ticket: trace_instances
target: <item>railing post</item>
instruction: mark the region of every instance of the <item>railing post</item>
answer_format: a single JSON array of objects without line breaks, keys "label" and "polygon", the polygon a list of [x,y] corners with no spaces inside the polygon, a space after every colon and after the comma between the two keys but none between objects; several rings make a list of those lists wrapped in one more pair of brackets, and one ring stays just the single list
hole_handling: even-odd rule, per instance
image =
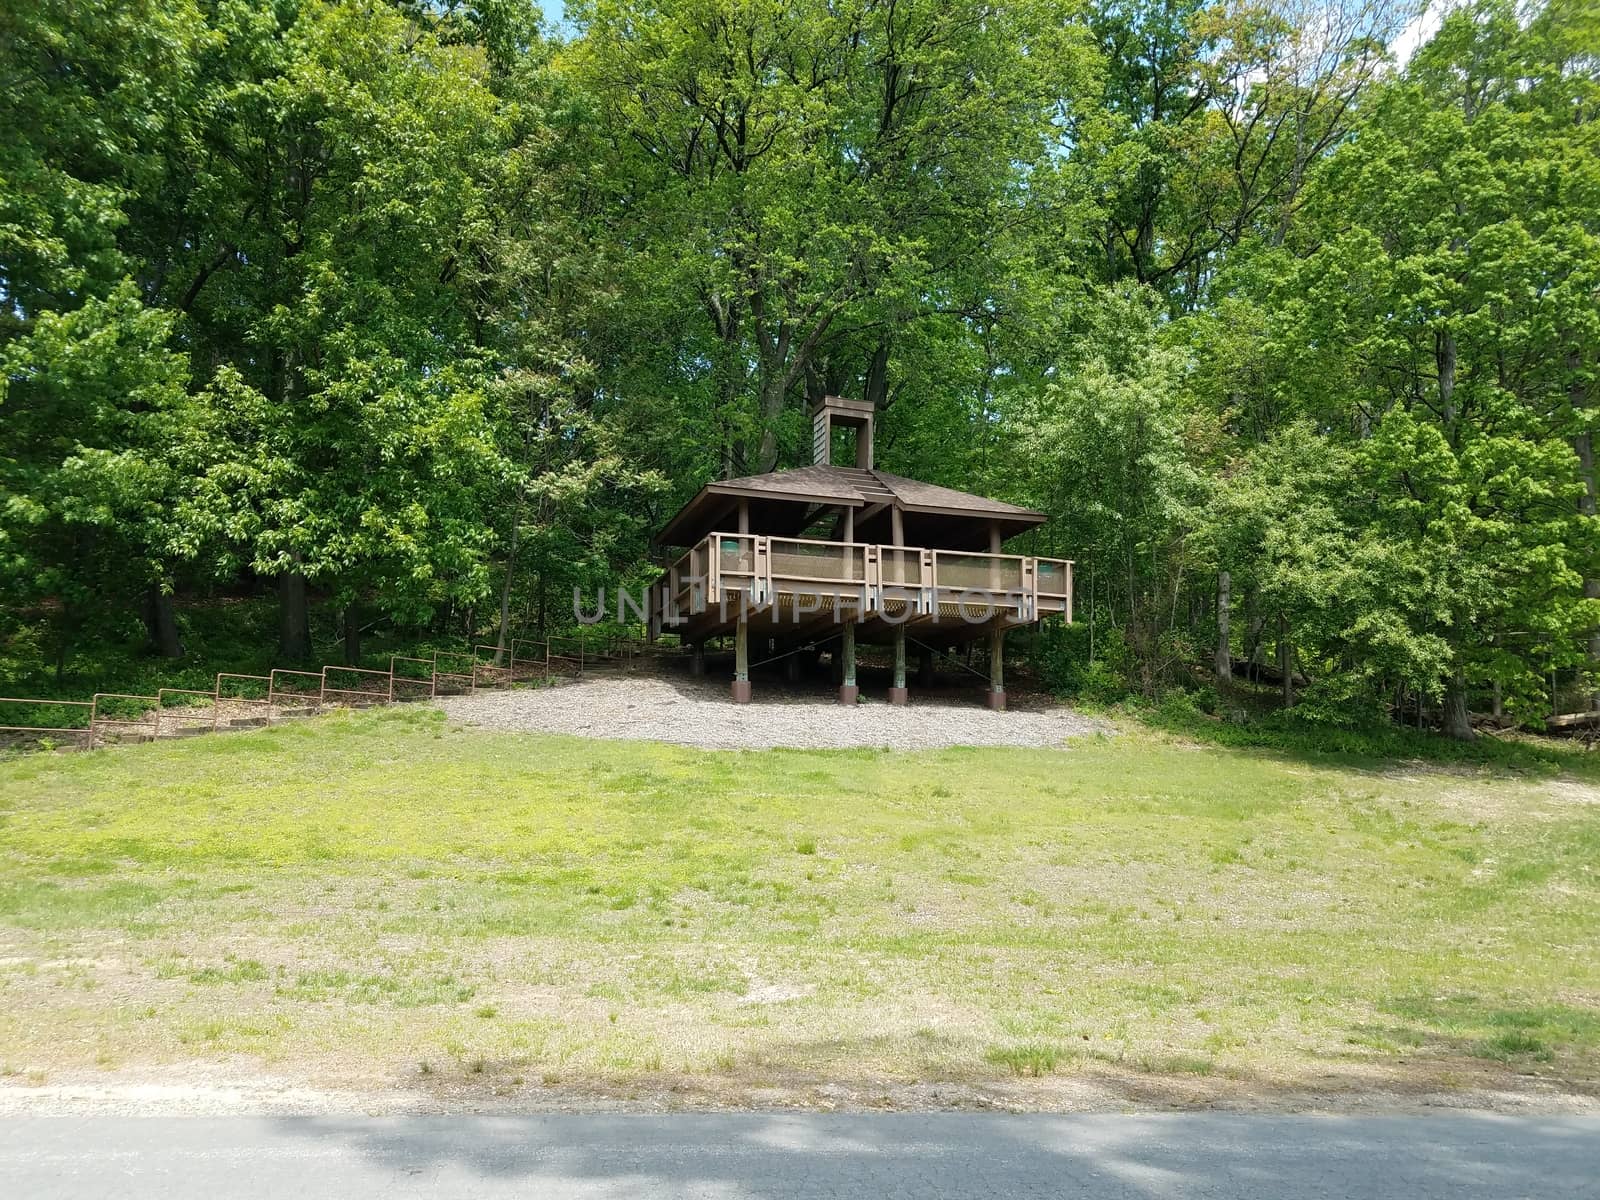
[{"label": "railing post", "polygon": [[750,586],[749,601],[752,607],[759,607],[770,595],[772,590],[771,569],[770,538],[758,536],[754,538],[752,562],[753,577]]},{"label": "railing post", "polygon": [[[862,609],[863,615],[869,611],[881,611],[883,600],[882,563],[882,547],[877,545],[868,545],[863,548],[864,566]],[[854,546],[847,549],[851,562],[851,575],[853,575]]]}]

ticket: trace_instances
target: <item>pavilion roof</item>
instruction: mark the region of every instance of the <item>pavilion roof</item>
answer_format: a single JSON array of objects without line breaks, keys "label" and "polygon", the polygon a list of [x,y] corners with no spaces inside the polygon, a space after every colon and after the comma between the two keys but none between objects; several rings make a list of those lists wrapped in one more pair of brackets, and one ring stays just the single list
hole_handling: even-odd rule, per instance
[{"label": "pavilion roof", "polygon": [[[964,548],[986,538],[990,524],[999,524],[1005,537],[1044,522],[1046,514],[1024,507],[871,468],[814,465],[708,483],[666,524],[654,540],[662,546],[688,546],[719,527],[742,499],[752,502],[752,532],[794,534],[809,523],[810,516],[822,508],[844,506],[875,516],[892,506],[920,520],[925,533],[949,531],[943,542],[933,539],[936,547]],[[908,537],[907,544],[928,544]]]}]

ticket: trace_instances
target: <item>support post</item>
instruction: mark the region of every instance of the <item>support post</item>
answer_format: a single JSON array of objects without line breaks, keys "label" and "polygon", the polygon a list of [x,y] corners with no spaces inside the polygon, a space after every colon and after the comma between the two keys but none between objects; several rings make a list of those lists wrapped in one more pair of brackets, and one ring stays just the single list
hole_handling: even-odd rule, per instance
[{"label": "support post", "polygon": [[919,687],[930,688],[934,685],[935,671],[935,664],[934,653],[931,648],[924,646],[919,650],[918,675]]},{"label": "support post", "polygon": [[1004,629],[998,621],[991,626],[989,636],[990,672],[990,687],[986,697],[987,707],[996,710],[1003,710],[1006,706],[1006,694],[1004,686],[1003,660],[1004,650]]},{"label": "support post", "polygon": [[785,679],[791,683],[800,683],[802,676],[801,650],[797,648],[785,658]]},{"label": "support post", "polygon": [[742,615],[736,624],[735,641],[735,676],[732,686],[732,698],[735,703],[750,703],[752,693],[748,670],[749,663],[748,652],[748,624]]},{"label": "support post", "polygon": [[[991,615],[997,615],[999,595],[1002,587],[1001,566],[998,557],[990,557],[989,588],[991,595]],[[998,556],[1001,552],[1002,540],[998,522],[991,521],[989,528],[989,552],[991,556]]]},{"label": "support post", "polygon": [[908,701],[908,692],[906,680],[906,630],[902,625],[895,627],[893,635],[893,684],[889,691],[889,703],[893,705],[905,705]]},{"label": "support post", "polygon": [[842,625],[841,638],[841,651],[842,677],[837,698],[840,704],[853,705],[858,702],[859,690],[856,681],[855,637],[856,627],[855,621],[847,621]]},{"label": "support post", "polygon": [[695,677],[703,677],[706,673],[705,649],[703,641],[697,641],[691,644],[691,654],[690,665],[691,675]]}]

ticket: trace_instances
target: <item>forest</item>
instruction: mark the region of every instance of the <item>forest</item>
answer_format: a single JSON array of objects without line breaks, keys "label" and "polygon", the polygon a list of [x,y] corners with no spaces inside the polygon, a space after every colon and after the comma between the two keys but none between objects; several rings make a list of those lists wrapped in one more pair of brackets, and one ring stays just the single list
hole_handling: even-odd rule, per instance
[{"label": "forest", "polygon": [[314,614],[328,613],[353,663],[365,632],[570,625],[571,590],[649,574],[651,532],[705,481],[808,462],[807,400],[834,393],[877,403],[881,468],[1041,508],[1052,520],[1017,544],[1077,561],[1077,623],[1034,637],[1028,653],[1053,688],[1097,699],[1227,691],[1231,679],[1267,680],[1294,721],[1333,729],[1416,723],[1465,739],[1485,713],[1513,724],[1594,707],[1600,602],[1593,436],[1600,327],[1600,9],[1589,0],[1475,0],[1439,8],[1377,0],[578,0],[554,23],[531,0],[6,0],[0,22],[0,631],[7,657],[66,687],[102,645],[129,643],[159,661],[183,657],[191,602],[253,596],[274,613],[276,661],[308,659]]}]

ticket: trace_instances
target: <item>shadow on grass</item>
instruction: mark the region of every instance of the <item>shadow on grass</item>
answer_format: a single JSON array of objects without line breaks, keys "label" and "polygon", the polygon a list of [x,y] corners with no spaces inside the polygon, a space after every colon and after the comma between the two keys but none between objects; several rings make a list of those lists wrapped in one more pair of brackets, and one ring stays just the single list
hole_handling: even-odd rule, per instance
[{"label": "shadow on grass", "polygon": [[1578,742],[1536,738],[1526,734],[1481,735],[1473,742],[1458,742],[1435,733],[1401,728],[1352,729],[1298,724],[1280,714],[1234,720],[1213,716],[1182,703],[1129,709],[1125,712],[1151,728],[1217,747],[1262,751],[1307,762],[1375,770],[1416,763],[1446,767],[1468,767],[1538,775],[1569,773],[1600,781],[1600,756],[1589,752]]},{"label": "shadow on grass", "polygon": [[1469,992],[1449,995],[1399,997],[1380,1006],[1380,1011],[1393,1021],[1357,1026],[1349,1041],[1386,1052],[1412,1052],[1431,1060],[1471,1060],[1481,1065],[1498,1064],[1514,1069],[1535,1069],[1554,1062],[1593,1062],[1600,1051],[1600,1011],[1563,1004],[1538,1004],[1520,1007],[1488,1002]]}]

